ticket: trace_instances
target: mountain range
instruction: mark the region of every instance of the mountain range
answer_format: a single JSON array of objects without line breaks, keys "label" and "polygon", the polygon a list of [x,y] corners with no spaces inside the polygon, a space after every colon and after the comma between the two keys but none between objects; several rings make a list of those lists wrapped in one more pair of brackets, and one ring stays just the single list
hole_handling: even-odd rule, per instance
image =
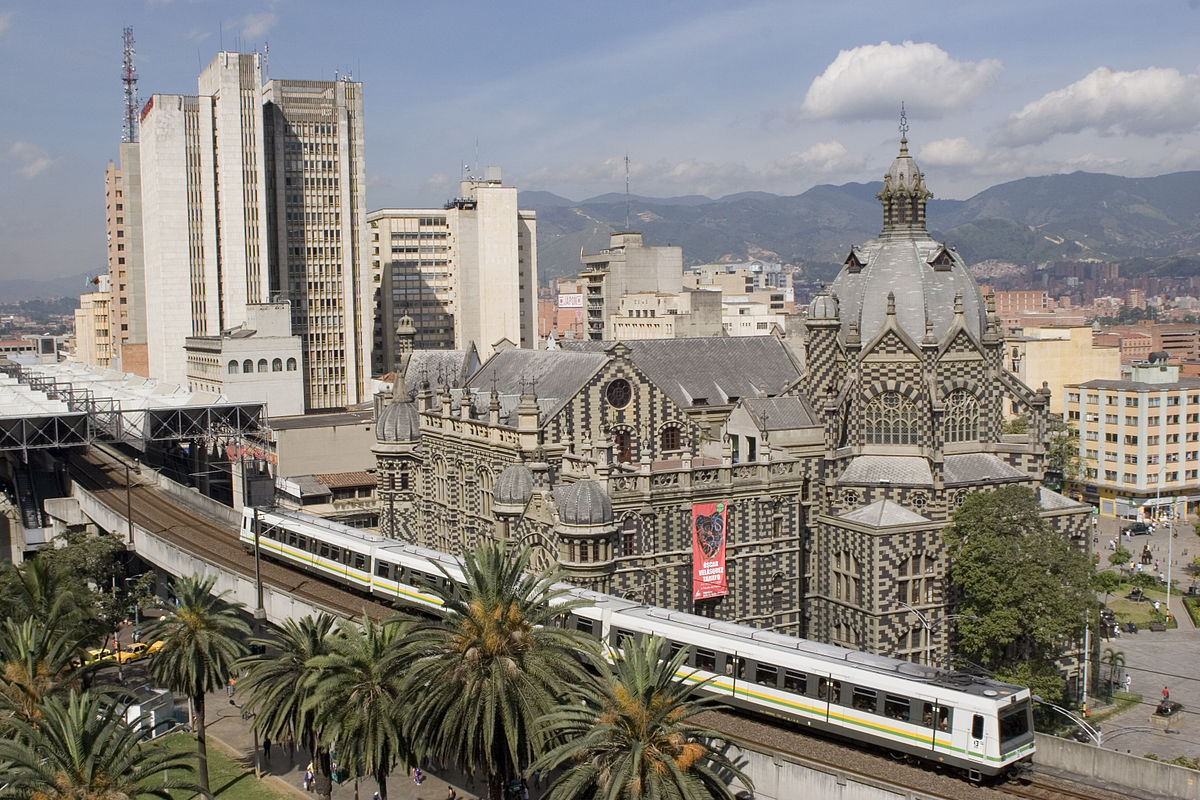
[{"label": "mountain range", "polygon": [[[993,186],[966,200],[930,200],[927,209],[927,225],[933,237],[955,247],[969,265],[990,259],[1031,266],[1057,260],[1097,259],[1121,264],[1121,275],[1129,277],[1145,273],[1167,276],[1200,275],[1200,170],[1140,179],[1081,172],[1022,179]],[[832,279],[852,245],[878,236],[883,214],[876,196],[882,182],[816,186],[797,196],[781,196],[763,192],[745,192],[715,199],[699,196],[655,198],[609,193],[578,202],[543,191],[520,192],[519,206],[537,211],[539,277],[542,282],[578,273],[580,251],[595,252],[607,246],[609,233],[618,230],[642,231],[646,245],[682,245],[685,265],[760,258],[802,265],[805,274],[816,280]]]}]

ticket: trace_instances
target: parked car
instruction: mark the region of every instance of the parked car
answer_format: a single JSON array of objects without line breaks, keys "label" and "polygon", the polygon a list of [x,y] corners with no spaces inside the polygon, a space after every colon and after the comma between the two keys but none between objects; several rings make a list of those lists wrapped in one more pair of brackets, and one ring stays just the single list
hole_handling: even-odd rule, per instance
[{"label": "parked car", "polygon": [[1124,529],[1131,535],[1148,535],[1152,532],[1150,528],[1145,522],[1133,522]]},{"label": "parked car", "polygon": [[105,648],[94,648],[86,651],[85,658],[85,663],[98,663],[112,661],[116,658],[115,654],[111,649]]},{"label": "parked car", "polygon": [[145,658],[149,655],[149,645],[145,643],[132,643],[122,648],[120,652],[116,654],[116,660],[120,663],[124,664],[141,660]]}]

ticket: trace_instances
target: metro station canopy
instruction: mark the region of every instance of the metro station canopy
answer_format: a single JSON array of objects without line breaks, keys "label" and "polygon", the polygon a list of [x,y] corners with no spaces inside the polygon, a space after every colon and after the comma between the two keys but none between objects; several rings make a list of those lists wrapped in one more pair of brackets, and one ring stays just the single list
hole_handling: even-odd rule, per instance
[{"label": "metro station canopy", "polygon": [[264,434],[266,427],[266,412],[264,403],[231,403],[224,395],[191,391],[178,385],[74,362],[42,363],[20,363],[15,361],[0,367],[0,452],[87,445],[94,441],[126,443],[144,451],[151,442]]}]

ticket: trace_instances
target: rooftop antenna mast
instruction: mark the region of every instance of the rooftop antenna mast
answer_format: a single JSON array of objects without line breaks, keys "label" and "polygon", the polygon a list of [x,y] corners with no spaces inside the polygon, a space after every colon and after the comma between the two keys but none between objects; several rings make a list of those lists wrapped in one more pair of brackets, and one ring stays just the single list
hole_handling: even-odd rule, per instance
[{"label": "rooftop antenna mast", "polygon": [[265,40],[264,43],[264,49],[262,67],[264,82],[269,81],[269,41]]},{"label": "rooftop antenna mast", "polygon": [[625,172],[625,181],[626,207],[625,230],[628,233],[630,229],[630,206],[631,202],[630,195],[630,160],[627,153],[624,158]]},{"label": "rooftop antenna mast", "polygon": [[124,87],[124,116],[122,141],[128,143],[138,142],[139,137],[138,118],[137,77],[134,65],[134,56],[135,52],[133,31],[133,27],[125,27],[123,33],[124,42],[122,80]]}]

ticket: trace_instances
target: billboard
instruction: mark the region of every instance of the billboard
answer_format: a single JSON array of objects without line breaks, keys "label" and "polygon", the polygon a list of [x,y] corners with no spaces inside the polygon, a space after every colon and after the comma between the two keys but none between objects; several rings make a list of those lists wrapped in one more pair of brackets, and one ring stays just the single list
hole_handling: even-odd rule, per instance
[{"label": "billboard", "polygon": [[726,504],[722,502],[692,504],[693,599],[704,599],[728,595],[726,572]]},{"label": "billboard", "polygon": [[583,294],[575,293],[577,294],[558,294],[558,308],[563,309],[583,309]]}]

